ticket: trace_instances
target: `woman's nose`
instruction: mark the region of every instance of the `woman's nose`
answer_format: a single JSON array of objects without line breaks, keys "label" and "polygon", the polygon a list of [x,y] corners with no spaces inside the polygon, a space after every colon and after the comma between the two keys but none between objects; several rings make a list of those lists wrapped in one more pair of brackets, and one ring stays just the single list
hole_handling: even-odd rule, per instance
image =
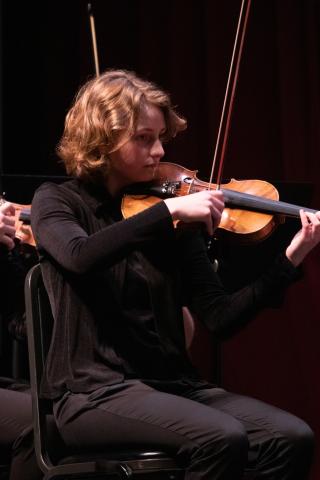
[{"label": "woman's nose", "polygon": [[157,157],[161,158],[164,154],[164,149],[161,141],[159,140],[161,139],[157,139],[153,144],[150,152],[151,156]]}]

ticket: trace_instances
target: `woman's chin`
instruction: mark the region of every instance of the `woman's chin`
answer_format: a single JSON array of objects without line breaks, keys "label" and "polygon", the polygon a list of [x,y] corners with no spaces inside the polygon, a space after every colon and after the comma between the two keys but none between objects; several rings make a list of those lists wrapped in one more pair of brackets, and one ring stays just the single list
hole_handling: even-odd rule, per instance
[{"label": "woman's chin", "polygon": [[157,166],[149,166],[151,167],[146,167],[145,177],[146,177],[145,181],[150,181],[154,179],[156,175],[157,170]]}]

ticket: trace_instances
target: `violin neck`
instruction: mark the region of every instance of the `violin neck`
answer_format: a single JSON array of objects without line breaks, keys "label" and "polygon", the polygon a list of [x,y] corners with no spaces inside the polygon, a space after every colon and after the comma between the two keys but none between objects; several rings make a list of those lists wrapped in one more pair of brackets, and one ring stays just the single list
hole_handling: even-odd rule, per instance
[{"label": "violin neck", "polygon": [[302,209],[309,212],[316,213],[316,210],[276,200],[272,200],[262,197],[222,188],[221,190],[223,193],[226,207],[244,209],[270,214],[278,214],[298,218],[300,215],[299,211]]}]

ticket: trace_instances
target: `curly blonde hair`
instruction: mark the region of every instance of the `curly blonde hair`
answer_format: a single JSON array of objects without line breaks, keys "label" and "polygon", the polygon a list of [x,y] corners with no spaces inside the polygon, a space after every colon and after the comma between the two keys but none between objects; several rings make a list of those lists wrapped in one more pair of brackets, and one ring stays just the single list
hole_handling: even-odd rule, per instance
[{"label": "curly blonde hair", "polygon": [[148,103],[160,108],[164,115],[166,125],[165,140],[171,139],[180,131],[186,128],[186,120],[176,113],[170,99],[169,95],[150,82],[140,79],[135,73],[123,70],[110,70],[87,82],[79,91],[70,110],[66,116],[64,132],[57,149],[58,154],[64,162],[68,174],[84,179],[108,175],[109,154],[119,149],[134,134],[141,108]]}]

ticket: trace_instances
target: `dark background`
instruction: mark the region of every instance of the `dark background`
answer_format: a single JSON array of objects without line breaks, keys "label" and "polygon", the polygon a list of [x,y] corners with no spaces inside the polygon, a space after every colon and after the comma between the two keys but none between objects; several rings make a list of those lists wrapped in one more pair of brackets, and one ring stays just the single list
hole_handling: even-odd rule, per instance
[{"label": "dark background", "polygon": [[[320,209],[320,120],[320,0],[253,0],[250,14],[234,108],[224,172],[224,180],[256,178],[267,180],[277,186],[283,200]],[[241,0],[163,0],[159,2],[148,0],[94,0],[92,4],[95,18],[100,68],[125,68],[151,79],[170,92],[174,103],[187,119],[189,127],[167,149],[166,159],[199,171],[198,177],[206,181],[209,176]],[[1,91],[1,189],[10,201],[30,204],[35,187],[48,177],[60,180],[65,174],[55,154],[55,147],[62,133],[64,117],[79,86],[95,74],[86,1],[81,0],[29,2],[1,0],[1,36],[2,58]],[[320,328],[319,282],[320,252],[318,247],[305,261],[303,280],[291,287],[281,308],[265,311],[239,335],[224,344],[222,350],[222,379],[224,387],[261,398],[299,415],[311,425],[320,441],[320,386],[318,373]],[[226,259],[221,269],[229,288],[235,288],[262,269],[276,251],[284,248],[292,232],[298,229],[298,221],[288,220],[269,240],[255,247],[219,246]],[[320,478],[320,460],[317,454],[312,480]],[[211,368],[203,365],[207,373]]]}]

